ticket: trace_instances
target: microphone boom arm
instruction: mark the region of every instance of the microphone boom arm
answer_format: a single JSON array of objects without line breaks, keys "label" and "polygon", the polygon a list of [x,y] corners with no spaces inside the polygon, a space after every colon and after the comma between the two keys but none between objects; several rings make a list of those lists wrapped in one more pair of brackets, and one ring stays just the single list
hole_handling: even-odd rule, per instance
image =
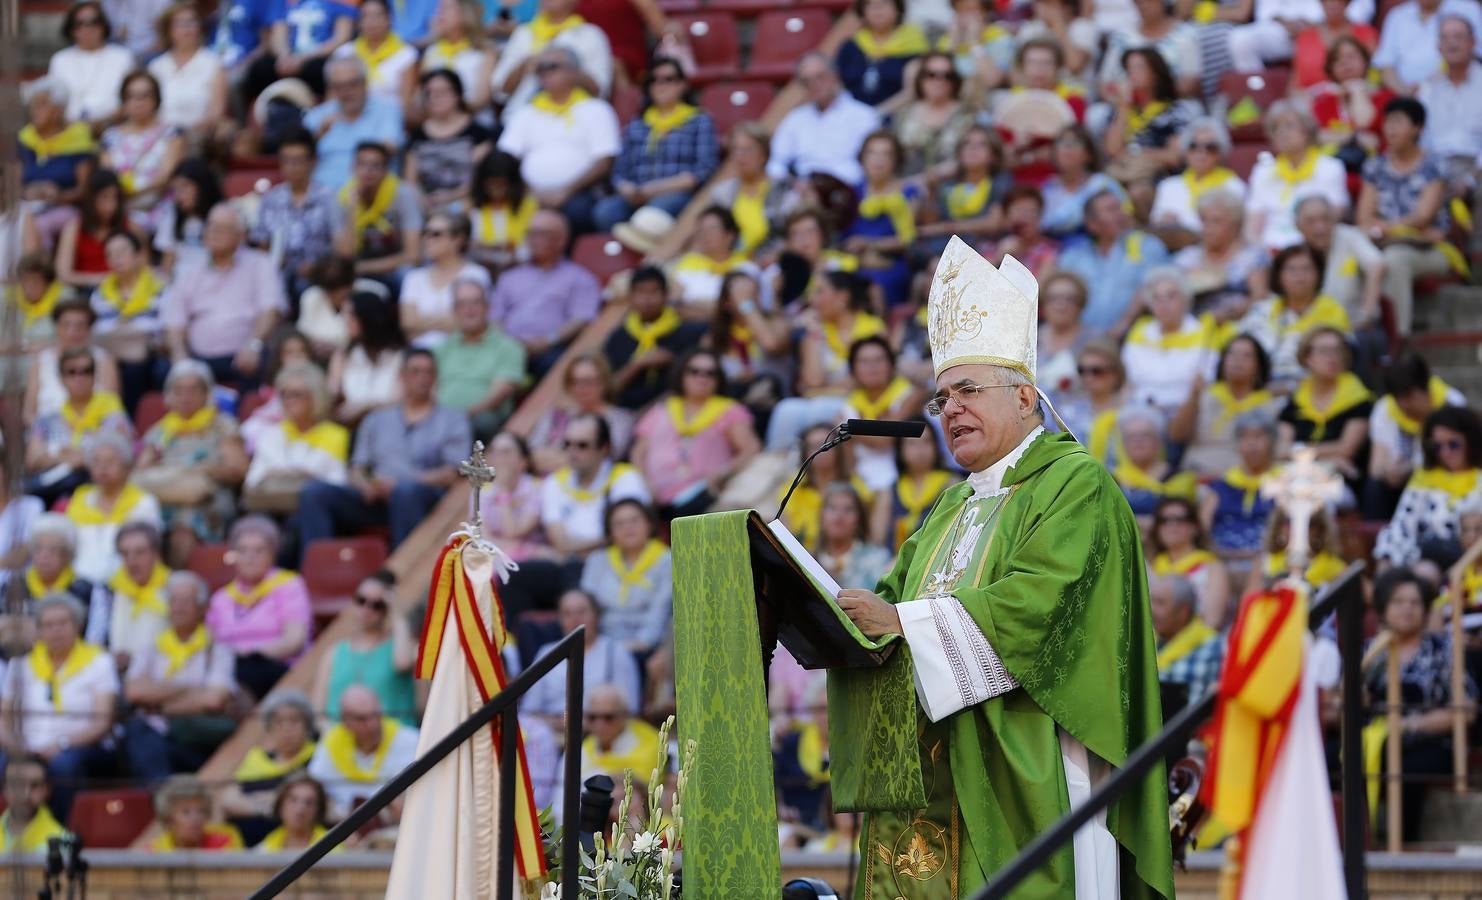
[{"label": "microphone boom arm", "polygon": [[789,500],[800,483],[813,459],[825,452],[834,448],[849,440],[851,436],[848,430],[847,423],[842,423],[834,429],[834,434],[814,451],[804,460],[782,500],[773,521],[779,521]]}]

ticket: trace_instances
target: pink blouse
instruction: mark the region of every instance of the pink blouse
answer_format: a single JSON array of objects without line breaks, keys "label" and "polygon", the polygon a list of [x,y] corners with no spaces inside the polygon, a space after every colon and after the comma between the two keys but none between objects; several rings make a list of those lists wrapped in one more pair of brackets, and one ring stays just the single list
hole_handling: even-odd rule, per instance
[{"label": "pink blouse", "polygon": [[269,593],[251,607],[240,605],[224,587],[213,594],[206,616],[206,624],[214,639],[240,655],[250,654],[281,638],[288,624],[298,622],[304,624],[306,637],[312,632],[312,610],[307,586],[301,577],[296,576]]},{"label": "pink blouse", "polygon": [[542,497],[541,481],[528,473],[522,476],[512,492],[501,492],[493,485],[482,494],[480,508],[484,534],[514,560],[520,562],[537,555],[548,545],[539,524],[521,540],[516,541],[501,537],[501,532],[506,523],[502,523],[501,504],[506,507],[516,516],[529,516],[532,512],[538,524]]},{"label": "pink blouse", "polygon": [[637,425],[636,434],[647,440],[647,453],[643,474],[659,504],[669,504],[687,488],[727,469],[736,456],[727,435],[731,428],[739,424],[751,425],[752,415],[744,405],[736,402],[708,428],[688,438],[680,437],[668,412],[666,403],[662,399],[650,408]]}]

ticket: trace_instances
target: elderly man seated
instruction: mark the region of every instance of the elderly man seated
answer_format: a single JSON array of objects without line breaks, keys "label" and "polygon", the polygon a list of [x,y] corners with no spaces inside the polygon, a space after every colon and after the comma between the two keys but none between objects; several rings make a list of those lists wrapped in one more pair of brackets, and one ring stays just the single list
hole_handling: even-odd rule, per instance
[{"label": "elderly man seated", "polygon": [[583,726],[586,734],[581,747],[581,779],[602,773],[621,781],[625,770],[632,770],[636,782],[644,783],[651,773],[656,760],[658,737],[656,730],[646,722],[635,717],[622,688],[613,683],[595,686],[589,693],[583,717]]},{"label": "elderly man seated", "polygon": [[3,767],[3,795],[7,809],[0,817],[0,853],[45,853],[49,839],[66,835],[66,830],[57,820],[47,805],[51,793],[46,761],[35,754],[22,754],[9,757]]},{"label": "elderly man seated", "polygon": [[1190,699],[1197,699],[1218,679],[1223,656],[1224,636],[1207,625],[1196,614],[1198,598],[1192,581],[1180,575],[1154,576],[1149,583],[1149,600],[1154,629],[1158,643],[1157,664],[1161,682],[1188,685]]},{"label": "elderly man seated", "polygon": [[120,669],[127,670],[133,657],[153,646],[155,639],[168,625],[168,603],[165,590],[170,571],[162,562],[162,537],[158,528],[147,522],[130,522],[120,527],[114,541],[121,563],[106,584],[109,594],[107,645]]},{"label": "elderly man seated", "polygon": [[[346,689],[340,697],[340,721],[326,732],[308,766],[308,774],[324,785],[330,801],[330,819],[337,820],[348,814],[358,802],[368,798],[415,759],[419,735],[418,730],[385,716],[380,699],[369,687],[356,684]],[[390,824],[399,819],[402,804],[398,801],[387,808]]]}]

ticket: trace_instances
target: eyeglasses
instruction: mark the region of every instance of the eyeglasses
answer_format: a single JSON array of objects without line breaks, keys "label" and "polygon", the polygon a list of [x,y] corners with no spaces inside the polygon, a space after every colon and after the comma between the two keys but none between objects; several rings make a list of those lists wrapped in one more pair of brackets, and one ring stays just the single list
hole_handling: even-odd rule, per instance
[{"label": "eyeglasses", "polygon": [[583,715],[584,721],[599,722],[610,722],[617,721],[621,716],[617,713],[608,713],[588,712]]},{"label": "eyeglasses", "polygon": [[952,72],[947,70],[935,70],[927,69],[922,72],[924,78],[931,79],[947,80],[951,78]]},{"label": "eyeglasses", "polygon": [[98,27],[102,25],[102,19],[97,17],[89,17],[85,18],[79,17],[73,21],[73,27]]},{"label": "eyeglasses", "polygon": [[661,75],[653,77],[651,83],[656,84],[673,84],[682,83],[685,81],[684,77],[677,75]]},{"label": "eyeglasses", "polygon": [[1465,449],[1465,442],[1460,439],[1445,439],[1431,442],[1432,449],[1436,451],[1459,451]]},{"label": "eyeglasses", "polygon": [[568,439],[563,441],[563,448],[567,450],[589,450],[595,448],[595,442],[586,440],[572,440]]},{"label": "eyeglasses", "polygon": [[427,228],[422,231],[424,237],[435,237],[439,238],[447,236],[449,232],[447,230],[434,228]]},{"label": "eyeglasses", "polygon": [[538,63],[535,67],[536,74],[545,74],[563,69],[565,64],[555,61],[546,61]]},{"label": "eyeglasses", "polygon": [[94,367],[87,367],[85,368],[69,368],[62,371],[63,377],[85,376],[92,377],[95,373]]},{"label": "eyeglasses", "polygon": [[959,407],[965,408],[967,403],[975,398],[984,391],[996,388],[1017,387],[1017,385],[981,385],[970,383],[947,389],[945,393],[939,393],[928,401],[925,405],[925,411],[932,416],[937,417],[943,415],[949,402],[956,401]]},{"label": "eyeglasses", "polygon": [[357,78],[349,79],[332,80],[328,82],[328,87],[332,90],[337,90],[348,89],[358,87],[364,85],[364,80]]},{"label": "eyeglasses", "polygon": [[718,369],[712,368],[691,366],[685,368],[684,374],[708,378],[714,378],[718,377],[719,373]]},{"label": "eyeglasses", "polygon": [[1109,367],[1103,366],[1087,365],[1077,366],[1077,372],[1081,377],[1098,376],[1106,375],[1113,370]]},{"label": "eyeglasses", "polygon": [[1222,148],[1218,143],[1212,142],[1191,142],[1188,146],[1189,151],[1195,151],[1195,150],[1213,153],[1219,152]]},{"label": "eyeglasses", "polygon": [[357,606],[368,607],[373,611],[379,613],[385,613],[389,607],[387,601],[382,598],[374,598],[361,594],[354,595],[354,602]]},{"label": "eyeglasses", "polygon": [[1193,520],[1189,517],[1185,515],[1170,515],[1161,517],[1157,519],[1157,524],[1161,525],[1166,524],[1191,524]]}]

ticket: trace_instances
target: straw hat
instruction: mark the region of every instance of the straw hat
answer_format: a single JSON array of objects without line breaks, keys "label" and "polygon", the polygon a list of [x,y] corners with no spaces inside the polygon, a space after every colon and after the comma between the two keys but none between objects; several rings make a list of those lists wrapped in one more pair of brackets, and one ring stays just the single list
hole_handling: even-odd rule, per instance
[{"label": "straw hat", "polygon": [[627,248],[646,256],[652,253],[656,247],[676,226],[676,217],[664,210],[654,206],[645,206],[636,210],[627,222],[617,224],[612,230],[613,236]]}]

